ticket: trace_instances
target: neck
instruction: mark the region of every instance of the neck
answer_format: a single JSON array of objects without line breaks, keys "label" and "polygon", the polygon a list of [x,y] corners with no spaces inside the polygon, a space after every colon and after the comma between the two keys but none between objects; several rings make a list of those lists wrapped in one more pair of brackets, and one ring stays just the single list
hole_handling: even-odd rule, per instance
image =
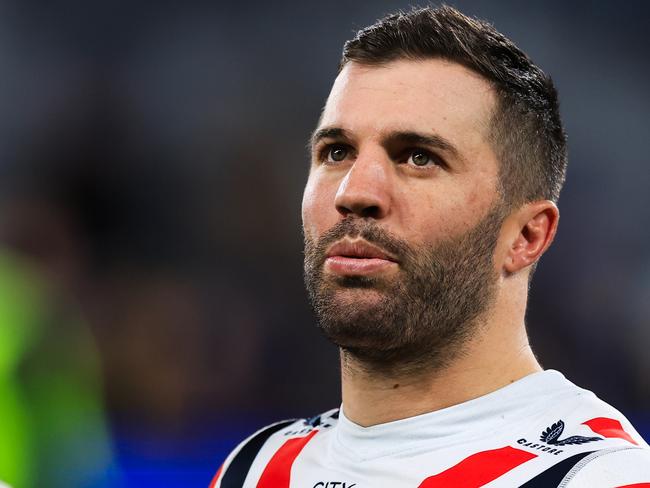
[{"label": "neck", "polygon": [[476,335],[462,346],[462,351],[453,362],[442,368],[410,374],[376,372],[347,352],[341,351],[342,391],[343,404],[346,416],[352,421],[362,426],[370,426],[406,418],[434,411],[464,402],[487,394],[542,369],[530,348],[524,326],[522,312],[520,321],[509,321],[494,314],[490,319],[485,319],[480,327],[476,327]]}]

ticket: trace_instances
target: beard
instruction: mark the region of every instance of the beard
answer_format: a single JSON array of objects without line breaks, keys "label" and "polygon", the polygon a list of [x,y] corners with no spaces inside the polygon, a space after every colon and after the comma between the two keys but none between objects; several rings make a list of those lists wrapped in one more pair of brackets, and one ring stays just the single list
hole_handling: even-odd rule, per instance
[{"label": "beard", "polygon": [[[328,339],[371,370],[388,374],[413,374],[419,371],[440,370],[461,354],[463,344],[477,332],[481,316],[490,306],[494,299],[498,274],[493,263],[493,256],[504,214],[502,206],[497,203],[476,226],[464,233],[431,246],[414,246],[389,233],[373,220],[354,217],[344,219],[315,240],[305,235],[304,275],[306,288],[320,328]],[[352,238],[360,237],[395,256],[399,263],[398,274],[389,276],[347,276],[325,275],[323,271],[328,247],[347,236]]]}]

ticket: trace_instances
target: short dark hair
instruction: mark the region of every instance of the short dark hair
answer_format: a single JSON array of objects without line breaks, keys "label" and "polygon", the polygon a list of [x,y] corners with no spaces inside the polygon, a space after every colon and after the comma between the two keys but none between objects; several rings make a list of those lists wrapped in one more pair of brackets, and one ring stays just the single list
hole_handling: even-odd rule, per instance
[{"label": "short dark hair", "polygon": [[497,102],[492,118],[489,136],[500,163],[499,174],[500,191],[506,203],[513,206],[540,199],[557,200],[565,178],[567,159],[566,138],[560,117],[557,92],[551,78],[532,62],[529,57],[487,22],[471,18],[448,6],[428,7],[392,14],[359,31],[354,38],[345,43],[339,70],[350,62],[368,65],[382,65],[398,59],[421,59],[440,58],[460,64],[484,77],[495,90]]}]

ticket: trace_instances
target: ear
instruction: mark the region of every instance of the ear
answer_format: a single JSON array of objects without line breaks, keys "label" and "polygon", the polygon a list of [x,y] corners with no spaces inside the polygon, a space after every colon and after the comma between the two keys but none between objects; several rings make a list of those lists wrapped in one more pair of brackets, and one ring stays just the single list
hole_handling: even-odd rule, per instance
[{"label": "ear", "polygon": [[513,214],[511,239],[504,264],[505,271],[511,275],[535,263],[547,249],[553,240],[556,233],[559,220],[559,211],[556,205],[548,200],[527,203]]}]

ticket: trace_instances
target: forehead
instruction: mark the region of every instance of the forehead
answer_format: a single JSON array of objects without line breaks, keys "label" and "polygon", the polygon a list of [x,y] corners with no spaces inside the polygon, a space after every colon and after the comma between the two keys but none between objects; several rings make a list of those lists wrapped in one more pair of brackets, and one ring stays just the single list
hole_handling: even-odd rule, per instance
[{"label": "forehead", "polygon": [[479,75],[456,63],[440,59],[398,60],[379,66],[369,66],[349,61],[335,81],[320,121],[320,127],[340,127],[356,134],[369,134],[395,130],[408,130],[434,132],[460,145],[481,143],[486,140],[490,120],[495,104],[495,96],[490,84]]}]

